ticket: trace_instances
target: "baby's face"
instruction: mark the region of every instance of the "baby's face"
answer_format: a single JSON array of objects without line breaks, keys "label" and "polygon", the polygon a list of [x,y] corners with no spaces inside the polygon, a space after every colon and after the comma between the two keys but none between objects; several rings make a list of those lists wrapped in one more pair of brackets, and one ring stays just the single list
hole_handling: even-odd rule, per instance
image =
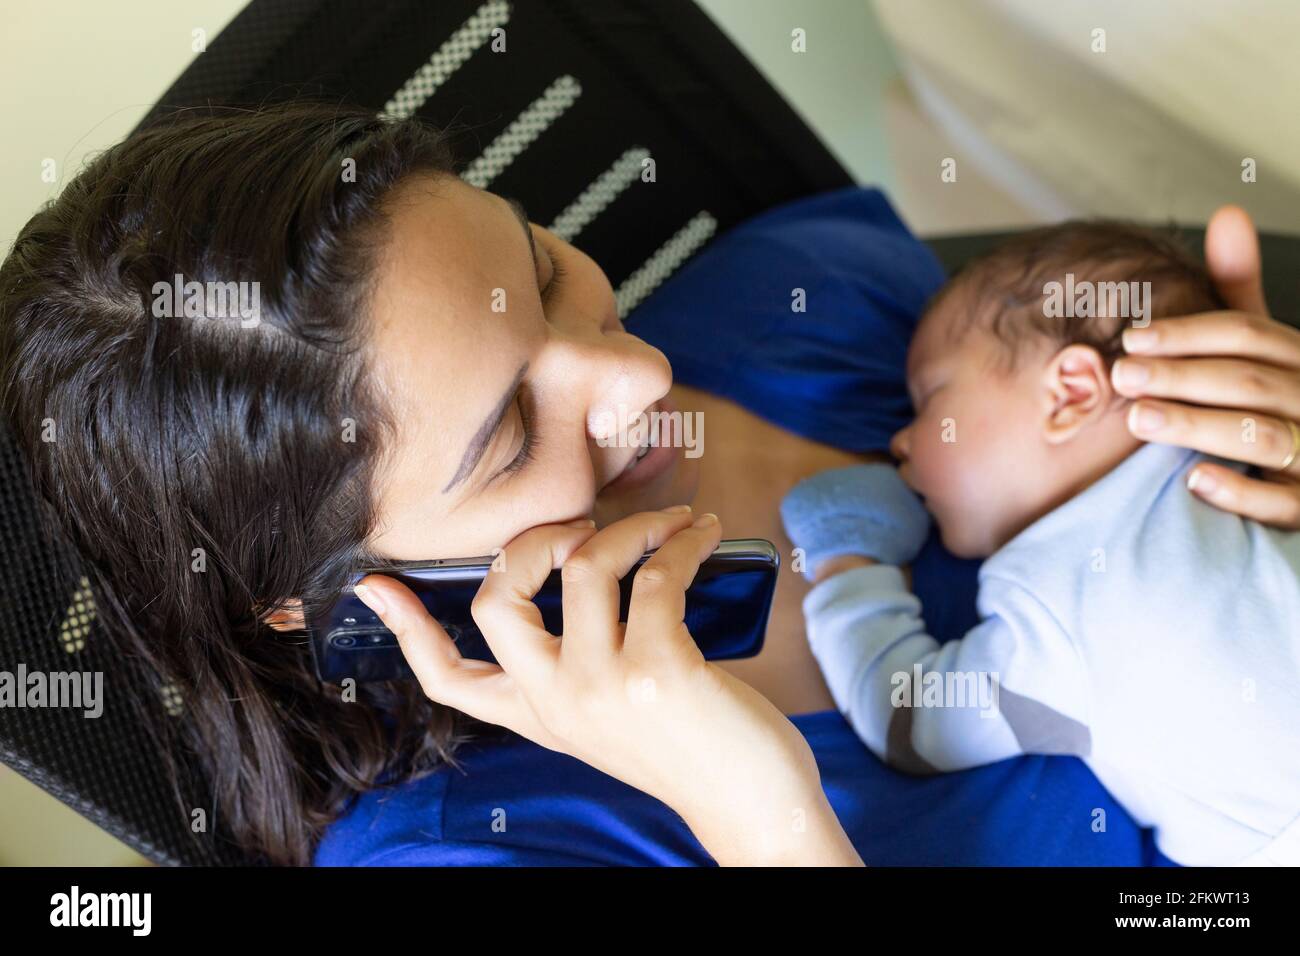
[{"label": "baby's face", "polygon": [[1039,383],[1052,349],[1044,345],[1039,355],[1026,343],[1014,372],[998,364],[1007,349],[985,328],[966,328],[960,336],[954,335],[954,297],[949,297],[923,319],[909,349],[908,384],[916,415],[913,422],[894,436],[890,449],[899,460],[901,477],[923,498],[940,529],[945,547],[960,557],[982,557],[991,554],[1050,507],[1055,491],[1049,446],[1042,440],[1042,422],[1045,411]]}]

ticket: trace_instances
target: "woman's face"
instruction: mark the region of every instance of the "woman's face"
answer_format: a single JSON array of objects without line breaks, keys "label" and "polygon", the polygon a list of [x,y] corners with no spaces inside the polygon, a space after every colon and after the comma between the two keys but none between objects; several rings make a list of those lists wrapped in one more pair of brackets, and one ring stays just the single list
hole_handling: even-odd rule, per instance
[{"label": "woman's face", "polygon": [[528,224],[522,208],[446,175],[414,178],[402,186],[392,202],[391,240],[379,266],[373,304],[372,365],[386,389],[399,429],[378,472],[379,521],[369,543],[376,553],[395,559],[431,559],[488,554],[531,526],[593,516],[601,525],[628,513],[690,501],[697,483],[696,460],[685,458],[681,448],[653,447],[633,465],[641,448],[601,440],[605,424],[668,408],[662,403],[671,383],[671,368],[662,353],[622,329],[609,281],[593,260],[542,227]]}]

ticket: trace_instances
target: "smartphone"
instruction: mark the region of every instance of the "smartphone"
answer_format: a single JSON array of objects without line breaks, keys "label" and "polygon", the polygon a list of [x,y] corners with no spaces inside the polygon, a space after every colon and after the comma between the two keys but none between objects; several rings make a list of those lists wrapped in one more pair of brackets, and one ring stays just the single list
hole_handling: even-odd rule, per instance
[{"label": "smartphone", "polygon": [[[307,622],[315,671],[322,681],[337,683],[349,678],[364,682],[414,678],[394,636],[355,595],[352,587],[369,573],[383,574],[402,582],[416,594],[433,617],[439,621],[465,657],[489,661],[495,659],[470,615],[470,606],[485,576],[491,572],[492,557],[395,563],[382,569],[362,570],[355,575],[338,599]],[[686,595],[685,623],[706,658],[716,660],[755,656],[762,647],[779,567],[779,556],[772,542],[760,539],[725,540],[701,565]],[[563,628],[560,571],[553,571],[534,598],[548,631],[559,636]],[[621,583],[620,621],[626,621],[635,572],[654,551],[643,556]]]}]

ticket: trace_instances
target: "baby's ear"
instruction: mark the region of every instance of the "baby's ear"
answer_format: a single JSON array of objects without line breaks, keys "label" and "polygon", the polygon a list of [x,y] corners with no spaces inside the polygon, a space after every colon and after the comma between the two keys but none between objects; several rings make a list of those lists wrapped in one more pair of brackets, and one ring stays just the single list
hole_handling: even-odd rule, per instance
[{"label": "baby's ear", "polygon": [[1081,430],[1107,414],[1115,397],[1106,362],[1095,348],[1074,343],[1062,349],[1049,360],[1042,377],[1044,411],[1043,434],[1049,444],[1061,444],[1074,438]]}]

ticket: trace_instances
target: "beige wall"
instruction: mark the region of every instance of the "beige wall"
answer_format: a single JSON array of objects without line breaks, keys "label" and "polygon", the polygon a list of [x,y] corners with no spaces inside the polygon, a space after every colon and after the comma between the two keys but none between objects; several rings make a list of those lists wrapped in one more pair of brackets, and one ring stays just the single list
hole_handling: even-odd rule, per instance
[{"label": "beige wall", "polygon": [[[1217,206],[1230,201],[1246,207],[1263,229],[1294,233],[1300,230],[1300,72],[1294,41],[1300,30],[1300,5],[1291,0],[1066,0],[982,0],[968,3],[943,0],[874,0],[916,101],[947,131],[959,169],[976,171],[1010,192],[1045,221],[1082,215],[1203,224]],[[1242,164],[1249,159],[1258,165],[1255,181],[1243,183]],[[932,192],[953,193],[930,175]]]},{"label": "beige wall", "polygon": [[[4,116],[5,133],[0,155],[0,243],[7,249],[17,231],[40,203],[55,196],[70,172],[75,172],[87,154],[117,142],[141,119],[165,89],[193,59],[192,30],[203,29],[211,39],[245,4],[240,0],[5,0],[0,38],[0,115]],[[54,158],[59,181],[49,184],[42,180],[42,163]]]}]

